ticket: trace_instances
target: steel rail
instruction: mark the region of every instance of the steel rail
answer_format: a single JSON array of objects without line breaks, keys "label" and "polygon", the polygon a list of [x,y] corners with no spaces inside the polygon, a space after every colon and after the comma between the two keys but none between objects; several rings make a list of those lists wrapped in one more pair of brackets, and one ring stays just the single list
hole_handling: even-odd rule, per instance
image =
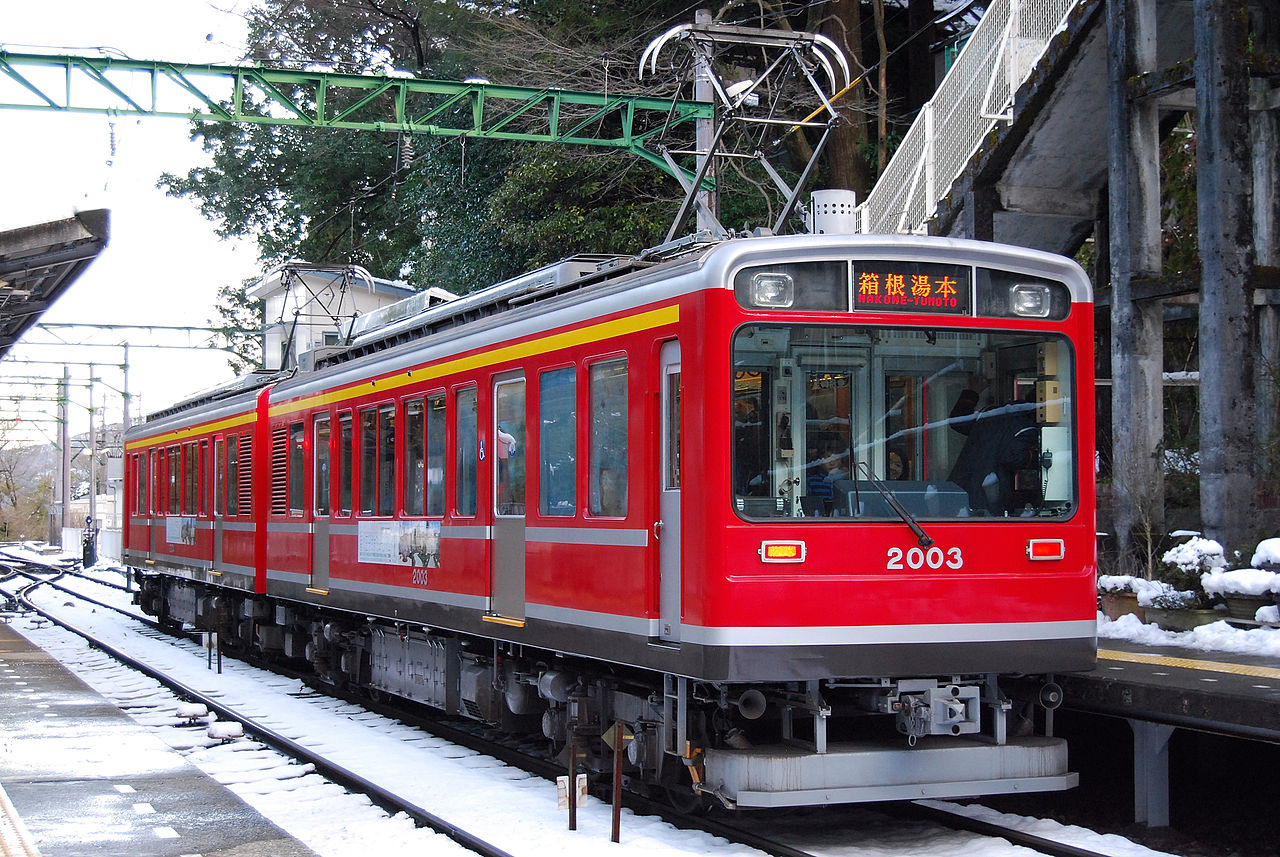
[{"label": "steel rail", "polygon": [[[21,591],[18,598],[27,607],[89,641],[94,646],[188,698],[202,702],[222,717],[242,723],[246,730],[287,755],[316,766],[317,771],[350,790],[365,794],[385,808],[405,812],[416,820],[486,857],[512,857],[444,820],[339,765],[333,763],[249,717],[241,715],[220,702],[170,678],[32,603],[25,593],[43,583],[161,630],[163,626],[48,580],[39,579]],[[1090,850],[919,803],[903,802],[879,806],[885,814],[1001,839],[1051,857],[1107,857]],[[443,721],[420,715],[394,702],[359,702],[373,712],[427,726],[436,736],[492,756],[532,774],[550,778],[562,772],[560,765],[508,746],[501,745]],[[676,810],[669,805],[635,793],[626,793],[625,802],[631,809],[659,816],[679,826],[701,830],[762,851],[775,857],[813,857],[812,853],[771,839],[766,835],[744,830],[728,821]]]},{"label": "steel rail", "polygon": [[385,809],[406,813],[418,823],[446,836],[469,850],[486,857],[513,857],[509,853],[481,839],[424,808],[405,799],[350,770],[329,760],[253,718],[230,708],[217,699],[168,676],[107,642],[38,606],[29,597],[29,592],[47,581],[39,580],[25,587],[18,593],[18,599],[24,606],[78,636],[122,663],[150,677],[180,695],[203,704],[223,718],[239,722],[245,730],[275,749],[295,759],[314,765],[317,772],[351,791],[363,794]]},{"label": "steel rail", "polygon": [[884,806],[886,813],[906,818],[930,821],[945,827],[1007,840],[1016,845],[1022,846],[1052,857],[1106,857],[1106,855],[1076,846],[1006,827],[995,823],[966,816],[916,802]]}]

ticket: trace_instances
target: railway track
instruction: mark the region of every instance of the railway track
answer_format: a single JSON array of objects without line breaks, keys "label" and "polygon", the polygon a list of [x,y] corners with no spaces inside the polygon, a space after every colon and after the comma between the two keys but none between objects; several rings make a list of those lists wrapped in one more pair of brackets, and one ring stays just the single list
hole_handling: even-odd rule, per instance
[{"label": "railway track", "polygon": [[[390,814],[403,813],[474,852],[499,857],[523,853],[509,841],[496,842],[469,820],[459,821],[455,810],[443,814],[429,797],[408,795],[378,764],[354,763],[351,753],[333,753],[333,742],[298,735],[297,721],[270,711],[255,711],[262,703],[235,699],[237,695],[203,666],[203,655],[192,641],[172,635],[129,608],[123,586],[66,573],[56,580],[47,572],[26,572],[34,582],[26,589],[55,588],[56,596],[24,593],[24,602],[50,621],[69,627],[103,652],[166,685],[176,697],[202,702],[221,719],[238,721],[257,739],[351,791],[366,795]],[[784,857],[866,853],[856,849],[865,844],[868,813],[882,817],[878,824],[886,828],[911,826],[927,838],[930,827],[953,839],[957,831],[996,838],[1055,857],[1092,857],[1103,854],[926,806],[903,804],[892,807],[808,810],[806,814],[766,813],[729,817],[681,816],[667,808],[629,795],[628,805],[639,814],[624,821],[624,837],[638,826],[651,827],[658,813],[684,830],[683,836],[709,834],[696,853],[715,854],[729,843]],[[495,759],[480,764],[502,780],[521,779],[530,792],[550,793],[550,784],[528,782],[556,771],[554,764],[515,747],[486,740],[479,732],[445,723],[432,723],[433,733],[450,732],[447,736],[424,734],[412,726],[392,724],[403,754],[427,744],[454,760]],[[305,703],[353,722],[370,722],[379,715],[315,693],[293,681],[279,680],[280,699],[292,706]],[[815,813],[821,813],[823,835],[816,844],[794,829],[796,815],[808,819],[799,828],[812,828]],[[372,707],[402,721],[417,719],[414,712],[385,704]],[[592,828],[609,809],[594,804],[583,812],[585,828]],[[228,673],[248,672],[252,668],[228,661]],[[108,610],[121,612],[129,619],[102,621]],[[848,841],[833,849],[831,827]],[[519,827],[519,810],[507,816],[507,827]],[[901,852],[920,853],[918,841]],[[837,821],[852,811],[855,821]],[[169,650],[164,657],[157,656],[157,646]],[[183,670],[172,665],[185,660]],[[96,615],[99,621],[83,621]]]}]

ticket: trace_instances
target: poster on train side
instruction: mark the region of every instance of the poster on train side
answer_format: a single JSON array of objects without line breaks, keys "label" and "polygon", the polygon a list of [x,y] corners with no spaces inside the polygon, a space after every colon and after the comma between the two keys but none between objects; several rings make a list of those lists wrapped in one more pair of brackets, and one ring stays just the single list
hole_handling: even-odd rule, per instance
[{"label": "poster on train side", "polygon": [[358,522],[358,561],[365,563],[373,563],[425,568],[439,568],[440,552],[440,521],[373,521],[363,520]]}]

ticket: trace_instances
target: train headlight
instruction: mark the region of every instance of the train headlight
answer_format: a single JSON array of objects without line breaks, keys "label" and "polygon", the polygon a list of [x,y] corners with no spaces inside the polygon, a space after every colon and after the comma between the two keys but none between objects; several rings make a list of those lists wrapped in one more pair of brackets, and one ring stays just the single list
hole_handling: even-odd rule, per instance
[{"label": "train headlight", "polygon": [[1016,284],[1011,287],[1010,294],[1010,305],[1014,314],[1023,317],[1046,318],[1050,315],[1052,304],[1050,286],[1043,284]]},{"label": "train headlight", "polygon": [[772,272],[759,272],[752,275],[750,282],[750,299],[753,306],[768,308],[790,308],[794,302],[795,291],[793,278],[789,274]]}]

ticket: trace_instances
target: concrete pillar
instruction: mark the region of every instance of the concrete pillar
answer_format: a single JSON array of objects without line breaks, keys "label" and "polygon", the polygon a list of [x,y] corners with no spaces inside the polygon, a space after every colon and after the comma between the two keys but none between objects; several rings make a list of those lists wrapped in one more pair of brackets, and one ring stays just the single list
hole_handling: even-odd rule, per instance
[{"label": "concrete pillar", "polygon": [[1163,432],[1163,312],[1159,302],[1135,302],[1132,285],[1135,279],[1160,275],[1160,193],[1158,167],[1158,114],[1154,101],[1132,101],[1125,86],[1130,77],[1157,68],[1155,0],[1108,0],[1107,9],[1109,146],[1108,207],[1110,223],[1111,336],[1114,506],[1117,543],[1122,561],[1134,556],[1143,534],[1164,529],[1164,486],[1161,456]]},{"label": "concrete pillar", "polygon": [[[1280,88],[1264,78],[1253,82],[1253,111],[1250,118],[1255,262],[1258,266],[1280,267]],[[1270,465],[1262,475],[1271,478],[1280,477],[1280,306],[1273,299],[1259,306],[1259,358],[1256,368],[1258,384],[1258,442],[1266,464]],[[1274,53],[1280,51],[1280,9],[1266,5],[1255,9],[1253,36],[1255,49]]]},{"label": "concrete pillar", "polygon": [[1195,0],[1194,7],[1199,243],[1201,262],[1200,362],[1201,510],[1206,535],[1221,542],[1229,551],[1251,549],[1256,539],[1256,503],[1257,447],[1255,366],[1258,333],[1250,280],[1254,259],[1251,145],[1249,115],[1248,30],[1248,0]]},{"label": "concrete pillar", "polygon": [[1169,741],[1175,727],[1145,721],[1128,720],[1134,735],[1134,794],[1135,822],[1153,827],[1167,827],[1170,823],[1169,798]]},{"label": "concrete pillar", "polygon": [[964,195],[963,206],[956,224],[951,233],[952,237],[960,237],[994,242],[994,214],[999,206],[998,194],[992,185],[974,183]]}]

